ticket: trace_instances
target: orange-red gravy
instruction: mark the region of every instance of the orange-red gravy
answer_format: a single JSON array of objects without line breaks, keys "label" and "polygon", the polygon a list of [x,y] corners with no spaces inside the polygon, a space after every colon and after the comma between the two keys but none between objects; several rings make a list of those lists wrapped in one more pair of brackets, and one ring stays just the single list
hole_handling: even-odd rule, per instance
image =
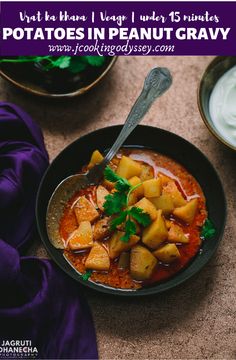
[{"label": "orange-red gravy", "polygon": [[[131,157],[136,160],[152,165],[155,177],[159,172],[175,179],[177,185],[186,199],[189,200],[193,197],[198,197],[198,211],[192,224],[190,225],[180,224],[183,228],[185,233],[189,235],[189,243],[178,246],[181,255],[180,259],[168,265],[158,264],[151,278],[143,282],[138,282],[132,279],[128,270],[122,270],[118,268],[117,259],[111,261],[111,266],[109,272],[105,273],[93,271],[90,280],[114,287],[126,289],[136,289],[157,282],[162,281],[172,276],[186,266],[189,262],[199,251],[201,244],[200,234],[201,228],[207,216],[206,204],[204,195],[198,183],[191,174],[189,174],[185,168],[170,158],[166,156],[156,153],[150,150],[132,149],[124,149],[118,154],[118,158],[123,154]],[[66,241],[70,233],[75,230],[78,226],[72,207],[72,205],[80,195],[84,195],[91,200],[95,200],[95,195],[94,186],[76,193],[68,203],[60,223],[60,233],[63,239]],[[67,248],[64,252],[67,258],[79,272],[84,273],[86,270],[84,264],[89,252],[78,253],[74,253]],[[107,238],[103,243],[107,248]],[[178,221],[172,218],[173,221],[177,223]]]}]

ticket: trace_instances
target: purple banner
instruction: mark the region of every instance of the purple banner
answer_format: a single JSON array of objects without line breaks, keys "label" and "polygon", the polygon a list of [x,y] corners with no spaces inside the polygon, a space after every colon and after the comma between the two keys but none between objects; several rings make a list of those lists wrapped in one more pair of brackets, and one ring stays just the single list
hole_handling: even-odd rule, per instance
[{"label": "purple banner", "polygon": [[236,55],[236,2],[230,2],[136,2],[33,2],[1,2],[1,56],[32,55],[111,55],[211,55]]}]

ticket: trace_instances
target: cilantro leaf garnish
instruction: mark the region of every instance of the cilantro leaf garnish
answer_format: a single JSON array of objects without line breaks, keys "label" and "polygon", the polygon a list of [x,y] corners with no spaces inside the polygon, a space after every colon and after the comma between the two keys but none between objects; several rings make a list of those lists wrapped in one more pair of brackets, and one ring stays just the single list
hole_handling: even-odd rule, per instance
[{"label": "cilantro leaf garnish", "polygon": [[111,230],[114,230],[125,221],[128,214],[128,212],[129,211],[125,210],[121,212],[116,218],[112,219],[111,223],[110,224]]},{"label": "cilantro leaf garnish", "polygon": [[105,170],[104,171],[104,175],[105,179],[109,181],[114,183],[118,182],[123,183],[129,186],[130,188],[131,186],[128,181],[129,180],[125,180],[127,179],[121,177],[114,172],[109,166],[106,166]]},{"label": "cilantro leaf garnish", "polygon": [[150,218],[149,214],[145,213],[141,208],[136,207],[132,207],[129,212],[129,213],[132,217],[134,219],[140,224],[145,227],[149,225],[151,221],[150,222]]},{"label": "cilantro leaf garnish", "polygon": [[123,191],[125,191],[130,190],[131,186],[127,180],[125,179],[121,179],[117,181],[115,185],[115,189],[122,192]]},{"label": "cilantro leaf garnish", "polygon": [[81,278],[85,281],[87,281],[90,277],[92,273],[92,271],[91,270],[87,270],[84,274],[81,275]]},{"label": "cilantro leaf garnish", "polygon": [[129,197],[132,191],[138,187],[141,183],[132,187],[130,183],[125,179],[119,176],[108,166],[104,169],[104,175],[105,179],[111,182],[115,183],[115,189],[116,191],[112,194],[110,194],[105,197],[104,210],[107,215],[118,215],[112,219],[110,226],[111,230],[115,230],[119,225],[124,224],[124,230],[125,234],[121,237],[121,241],[128,242],[130,236],[136,234],[136,226],[134,220],[140,224],[145,227],[149,225],[151,221],[149,214],[145,213],[141,208],[135,207],[128,207]]},{"label": "cilantro leaf garnish", "polygon": [[130,237],[131,236],[136,234],[136,226],[134,222],[135,221],[133,221],[129,219],[125,222],[125,234],[119,239],[122,240],[124,242],[128,242]]},{"label": "cilantro leaf garnish", "polygon": [[70,65],[71,57],[69,56],[60,56],[60,57],[52,62],[54,68],[55,67],[59,67],[60,69],[64,69],[69,67]]},{"label": "cilantro leaf garnish", "polygon": [[121,178],[108,166],[107,165],[104,171],[104,175],[105,179],[111,182],[115,182],[119,180]]},{"label": "cilantro leaf garnish", "polygon": [[104,56],[85,56],[86,59],[88,63],[92,66],[100,67],[101,66],[104,64]]},{"label": "cilantro leaf garnish", "polygon": [[120,213],[125,205],[126,205],[126,194],[122,192],[117,192],[119,191],[115,192],[113,193],[115,194],[110,194],[105,197],[106,200],[103,206],[105,211],[107,215],[113,215],[117,213]]},{"label": "cilantro leaf garnish", "polygon": [[114,172],[109,166],[106,166],[105,170],[104,171],[104,175],[105,179],[113,183],[115,183],[115,189],[121,192],[130,190],[131,186],[131,184],[126,179],[121,177]]},{"label": "cilantro leaf garnish", "polygon": [[213,223],[210,219],[206,219],[206,220],[202,228],[201,233],[201,237],[204,239],[209,239],[213,237],[216,233],[216,230]]},{"label": "cilantro leaf garnish", "polygon": [[87,62],[85,60],[84,62],[84,57],[81,56],[80,59],[80,61],[78,61],[77,57],[71,57],[69,68],[69,71],[73,73],[79,73],[85,70],[87,66]]}]

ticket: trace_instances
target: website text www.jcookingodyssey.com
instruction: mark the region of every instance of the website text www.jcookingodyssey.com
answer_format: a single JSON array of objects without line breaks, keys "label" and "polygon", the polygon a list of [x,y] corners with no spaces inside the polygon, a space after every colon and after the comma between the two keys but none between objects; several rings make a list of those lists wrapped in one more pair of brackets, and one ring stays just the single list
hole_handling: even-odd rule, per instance
[{"label": "website text www.jcookingodyssey.com", "polygon": [[88,53],[98,55],[102,55],[106,54],[110,56],[113,56],[120,53],[124,55],[136,54],[143,55],[153,54],[161,52],[162,53],[173,53],[175,50],[175,45],[167,44],[149,45],[143,44],[145,45],[138,44],[136,45],[130,44],[130,40],[127,40],[125,44],[122,45],[106,44],[97,40],[92,44],[87,44],[85,45],[78,42],[75,46],[67,45],[69,44],[61,45],[54,45],[52,44],[48,45],[48,49],[49,53],[61,53],[59,52],[66,53],[76,55],[84,53]]}]

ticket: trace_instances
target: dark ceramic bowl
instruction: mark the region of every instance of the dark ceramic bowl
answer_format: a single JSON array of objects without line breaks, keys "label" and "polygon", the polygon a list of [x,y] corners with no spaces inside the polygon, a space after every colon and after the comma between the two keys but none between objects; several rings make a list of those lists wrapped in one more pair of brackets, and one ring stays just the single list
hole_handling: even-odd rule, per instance
[{"label": "dark ceramic bowl", "polygon": [[232,150],[236,150],[236,147],[229,143],[221,134],[215,127],[212,121],[209,111],[209,100],[213,89],[216,83],[223,74],[231,68],[236,65],[236,56],[218,56],[209,64],[204,73],[201,80],[198,91],[198,105],[201,116],[205,124],[212,134],[222,143]]},{"label": "dark ceramic bowl", "polygon": [[75,174],[83,165],[87,164],[94,149],[98,149],[103,152],[110,147],[117,137],[121,129],[121,126],[113,126],[98,130],[82,137],[75,141],[64,149],[56,158],[49,167],[41,183],[37,197],[36,214],[38,229],[42,240],[47,250],[51,257],[68,275],[87,286],[93,289],[110,294],[128,296],[134,296],[154,294],[162,292],[172,288],[184,282],[195,274],[207,263],[214,253],[219,243],[223,233],[226,214],[226,207],[224,194],[221,183],[217,174],[213,167],[206,157],[193,145],[182,138],[170,132],[156,128],[147,126],[138,126],[126,141],[125,145],[133,147],[141,147],[148,148],[171,157],[181,164],[197,179],[203,190],[207,200],[207,206],[209,213],[209,217],[213,222],[216,228],[217,232],[215,237],[204,241],[202,245],[202,249],[187,267],[168,280],[148,287],[136,290],[127,290],[117,289],[109,287],[89,281],[84,281],[81,277],[68,263],[63,256],[62,251],[53,247],[48,238],[46,227],[46,212],[49,199],[57,185],[65,178],[70,175]]},{"label": "dark ceramic bowl", "polygon": [[2,63],[0,66],[0,75],[12,84],[22,90],[35,95],[52,99],[62,99],[69,98],[81,95],[85,93],[97,85],[101,81],[114,65],[117,59],[116,55],[115,57],[107,57],[103,66],[99,67],[89,67],[79,75],[75,75],[66,70],[56,69],[51,70],[48,72],[42,72],[39,66],[37,68],[29,63],[18,64],[12,63]]}]

